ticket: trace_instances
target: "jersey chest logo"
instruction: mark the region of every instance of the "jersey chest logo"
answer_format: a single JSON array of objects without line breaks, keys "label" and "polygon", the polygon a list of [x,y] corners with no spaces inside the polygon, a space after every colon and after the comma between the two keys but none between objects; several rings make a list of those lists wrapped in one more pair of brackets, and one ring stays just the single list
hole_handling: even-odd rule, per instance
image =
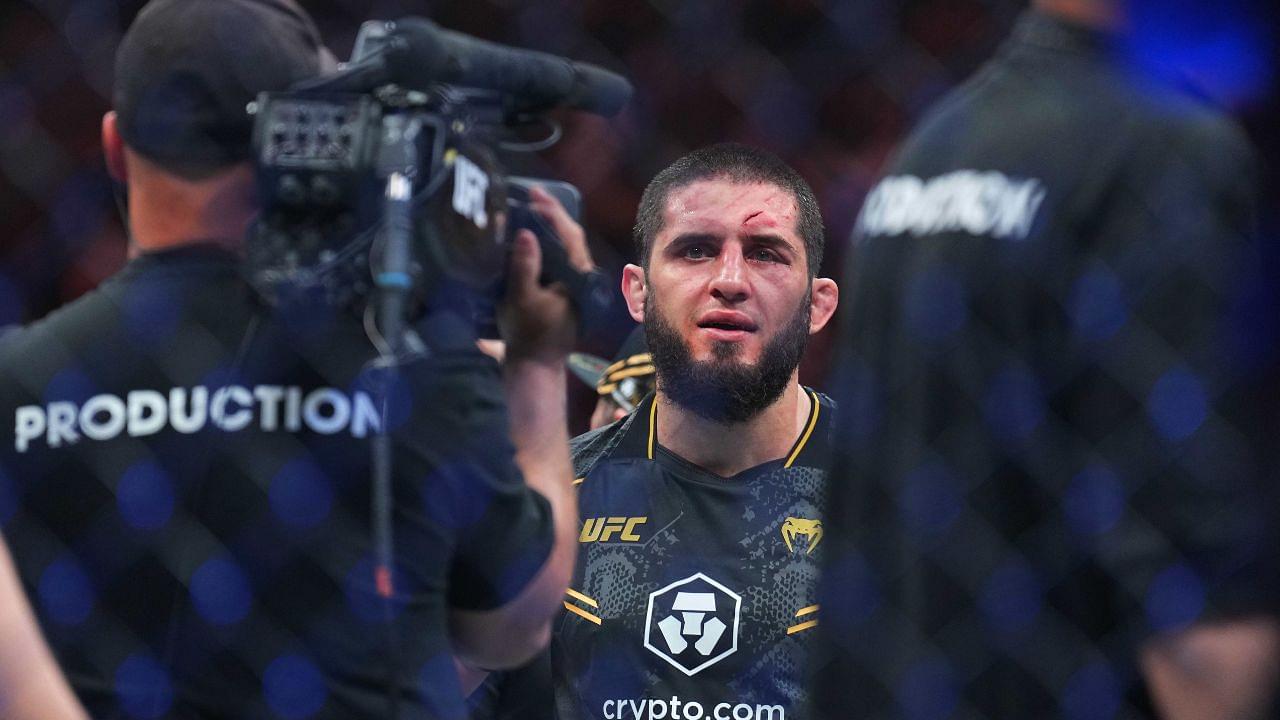
[{"label": "jersey chest logo", "polygon": [[807,519],[792,517],[787,517],[781,527],[781,536],[789,552],[795,552],[798,538],[805,538],[806,554],[811,554],[820,542],[823,536],[822,522],[817,519]]},{"label": "jersey chest logo", "polygon": [[644,635],[644,647],[688,676],[692,676],[734,653],[737,649],[740,618],[741,596],[700,572],[651,593],[649,597]]}]

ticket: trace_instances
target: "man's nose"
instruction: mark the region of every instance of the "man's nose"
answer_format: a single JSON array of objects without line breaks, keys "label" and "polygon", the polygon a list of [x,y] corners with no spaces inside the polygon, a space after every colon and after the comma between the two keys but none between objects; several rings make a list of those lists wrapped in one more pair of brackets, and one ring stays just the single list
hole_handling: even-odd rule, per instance
[{"label": "man's nose", "polygon": [[733,247],[724,247],[716,258],[715,274],[711,282],[711,295],[729,302],[742,302],[749,294],[749,284],[747,280],[747,266],[741,250]]}]

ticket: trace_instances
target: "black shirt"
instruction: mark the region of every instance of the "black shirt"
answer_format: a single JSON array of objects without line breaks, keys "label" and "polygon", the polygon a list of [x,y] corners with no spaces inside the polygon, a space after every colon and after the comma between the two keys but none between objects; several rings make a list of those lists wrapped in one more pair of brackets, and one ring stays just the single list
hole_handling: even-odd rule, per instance
[{"label": "black shirt", "polygon": [[800,720],[808,715],[804,678],[809,642],[819,616],[815,595],[819,560],[823,550],[823,508],[833,406],[827,397],[806,388],[811,407],[809,421],[787,456],[722,479],[658,446],[654,395],[647,397],[629,417],[575,439],[573,446],[582,522],[578,563],[551,646],[558,716],[563,720],[640,720],[655,717],[733,718],[735,712],[773,720]]},{"label": "black shirt", "polygon": [[0,455],[0,521],[44,631],[78,695],[95,718],[382,718],[390,665],[404,694],[401,718],[455,718],[463,713],[445,627],[448,608],[491,609],[514,596],[541,566],[551,543],[546,501],[526,488],[513,461],[497,368],[447,316],[432,317],[421,327],[430,352],[407,363],[391,389],[387,423],[393,439],[395,653],[391,649],[375,589],[370,520],[369,438],[383,427],[368,362],[374,354],[358,323],[321,306],[261,308],[232,256],[208,245],[141,256],[95,291],[28,328],[6,335],[0,350],[0,414],[10,431]]},{"label": "black shirt", "polygon": [[1257,481],[1268,471],[1261,413],[1275,410],[1250,394],[1259,359],[1233,313],[1251,266],[1251,154],[1237,129],[1219,113],[1185,96],[1144,84],[1117,60],[1109,38],[1029,12],[997,58],[930,111],[863,205],[846,276],[841,356],[833,393],[842,406],[823,599],[822,657],[815,699],[826,718],[1142,718],[1151,713],[1135,660],[1144,639],[1194,622],[1269,608],[1261,563],[1269,548]]}]

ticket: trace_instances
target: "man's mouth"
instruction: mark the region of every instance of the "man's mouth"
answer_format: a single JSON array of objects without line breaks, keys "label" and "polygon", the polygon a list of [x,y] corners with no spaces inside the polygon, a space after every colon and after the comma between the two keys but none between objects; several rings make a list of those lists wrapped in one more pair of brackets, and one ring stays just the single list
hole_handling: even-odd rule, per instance
[{"label": "man's mouth", "polygon": [[713,332],[716,336],[735,337],[755,332],[757,328],[756,324],[748,318],[736,313],[710,313],[702,318],[698,323],[698,327]]}]

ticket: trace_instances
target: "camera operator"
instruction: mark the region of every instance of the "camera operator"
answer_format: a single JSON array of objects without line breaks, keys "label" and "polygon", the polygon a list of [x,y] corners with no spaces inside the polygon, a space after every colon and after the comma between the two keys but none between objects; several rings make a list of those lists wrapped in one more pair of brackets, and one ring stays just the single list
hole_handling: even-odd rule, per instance
[{"label": "camera operator", "polygon": [[[573,312],[563,291],[538,285],[541,251],[527,230],[515,238],[501,322],[508,332],[505,371],[475,349],[467,324],[440,313],[418,323],[427,351],[404,361],[379,407],[384,374],[370,371],[373,349],[357,319],[320,303],[267,309],[242,275],[242,243],[255,212],[247,105],[259,91],[282,89],[333,64],[312,22],[292,0],[153,0],[140,12],[117,51],[115,109],[103,119],[107,167],[127,190],[132,260],[98,290],[6,338],[0,353],[0,413],[11,426],[0,469],[14,486],[19,508],[5,526],[17,566],[58,662],[93,717],[310,718],[453,718],[464,713],[453,656],[485,668],[513,667],[544,647],[573,563],[575,509],[567,448],[564,359],[574,339]],[[369,439],[383,430],[391,435],[394,560],[384,572],[373,556]],[[570,263],[580,270],[591,265],[581,233],[562,232]],[[555,201],[538,193],[534,208],[548,215]]]}]

